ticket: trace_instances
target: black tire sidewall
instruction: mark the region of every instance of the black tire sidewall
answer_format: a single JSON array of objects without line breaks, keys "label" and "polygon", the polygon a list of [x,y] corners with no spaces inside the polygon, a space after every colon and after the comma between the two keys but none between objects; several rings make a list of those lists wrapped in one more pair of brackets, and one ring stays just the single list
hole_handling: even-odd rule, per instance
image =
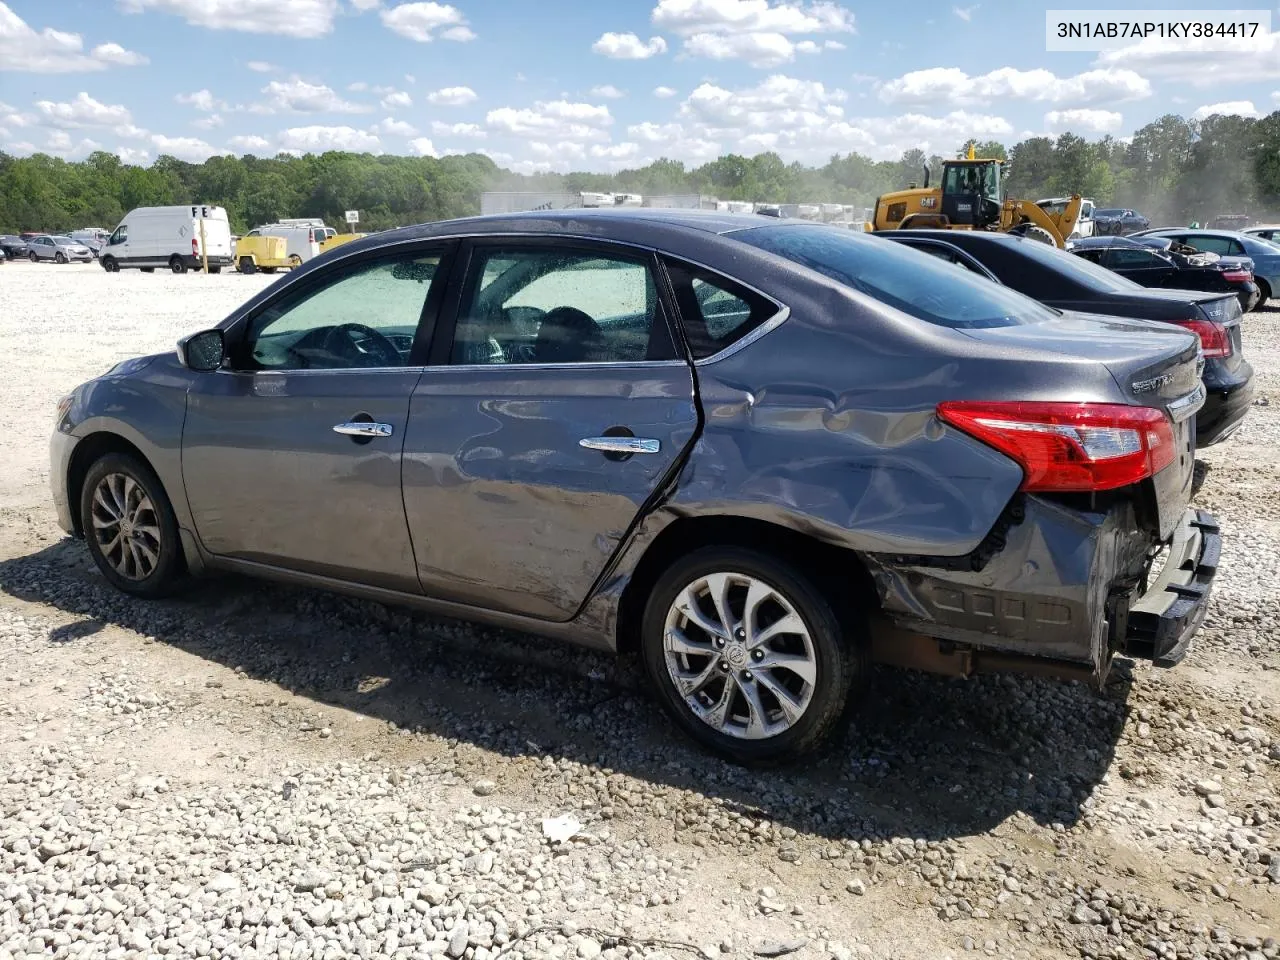
[{"label": "black tire sidewall", "polygon": [[171,270],[174,274],[182,274],[188,271],[185,264],[179,257],[175,256],[171,260],[169,265]]},{"label": "black tire sidewall", "polygon": [[[122,591],[141,597],[154,598],[168,595],[177,586],[185,566],[176,516],[162,484],[152,470],[136,458],[127,454],[108,453],[89,466],[79,496],[81,521],[89,551],[97,567],[111,584]],[[162,539],[159,563],[150,576],[140,581],[129,580],[118,573],[102,553],[92,530],[92,494],[99,482],[112,472],[128,475],[143,487],[155,508],[161,531]]]},{"label": "black tire sidewall", "polygon": [[[641,628],[641,655],[647,676],[663,708],[684,731],[709,750],[733,762],[748,765],[768,765],[797,757],[817,747],[838,726],[850,704],[849,690],[865,672],[863,662],[865,622],[842,622],[830,603],[808,577],[790,565],[754,550],[736,547],[711,547],[700,549],[677,561],[658,579],[647,601]],[[715,731],[689,710],[667,673],[663,643],[667,611],[677,595],[689,582],[712,572],[738,572],[767,582],[788,599],[809,629],[817,663],[817,680],[810,704],[801,720],[785,732],[763,741],[742,740]]]}]

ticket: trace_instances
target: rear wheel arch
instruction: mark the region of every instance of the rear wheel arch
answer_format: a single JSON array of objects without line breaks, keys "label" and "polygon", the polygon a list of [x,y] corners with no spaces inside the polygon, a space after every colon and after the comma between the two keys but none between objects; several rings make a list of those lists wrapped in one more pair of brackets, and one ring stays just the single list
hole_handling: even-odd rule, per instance
[{"label": "rear wheel arch", "polygon": [[733,516],[679,517],[664,528],[646,549],[628,580],[620,598],[615,639],[619,653],[635,654],[640,650],[642,620],[647,601],[663,572],[682,557],[708,546],[742,547],[765,552],[786,562],[812,580],[836,610],[856,609],[866,615],[879,609],[878,594],[869,569],[857,551],[829,544],[775,523],[753,518]]}]

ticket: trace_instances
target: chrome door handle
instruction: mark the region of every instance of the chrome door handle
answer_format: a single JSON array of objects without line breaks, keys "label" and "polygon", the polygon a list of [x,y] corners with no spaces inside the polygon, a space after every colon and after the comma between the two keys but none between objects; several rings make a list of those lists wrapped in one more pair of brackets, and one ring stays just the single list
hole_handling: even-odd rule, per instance
[{"label": "chrome door handle", "polygon": [[393,432],[393,425],[385,423],[358,421],[336,424],[332,429],[336,433],[349,436],[375,438],[392,436]]},{"label": "chrome door handle", "polygon": [[608,453],[631,454],[657,454],[660,450],[660,440],[654,439],[620,436],[585,437],[579,441],[579,445],[584,448]]}]

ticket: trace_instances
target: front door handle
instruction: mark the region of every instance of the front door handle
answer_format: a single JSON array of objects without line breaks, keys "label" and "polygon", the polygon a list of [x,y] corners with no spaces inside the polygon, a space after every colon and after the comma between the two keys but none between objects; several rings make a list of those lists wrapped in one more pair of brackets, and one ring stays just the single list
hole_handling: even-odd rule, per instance
[{"label": "front door handle", "polygon": [[584,438],[579,441],[579,445],[584,448],[608,453],[629,454],[657,454],[660,450],[660,441],[656,439],[643,438],[624,436],[601,436]]},{"label": "front door handle", "polygon": [[388,437],[393,434],[393,425],[385,423],[362,421],[351,421],[338,424],[332,428],[335,433],[349,436],[365,438],[375,438]]}]

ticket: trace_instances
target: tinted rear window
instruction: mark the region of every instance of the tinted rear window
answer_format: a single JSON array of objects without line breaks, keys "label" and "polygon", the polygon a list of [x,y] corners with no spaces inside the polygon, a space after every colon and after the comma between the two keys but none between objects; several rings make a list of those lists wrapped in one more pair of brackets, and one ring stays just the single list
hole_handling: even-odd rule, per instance
[{"label": "tinted rear window", "polygon": [[921,320],[953,328],[986,328],[1041,322],[1055,316],[1054,312],[1026,296],[921,252],[887,240],[827,226],[780,225],[756,228],[733,233],[732,238],[778,255],[842,283]]}]

